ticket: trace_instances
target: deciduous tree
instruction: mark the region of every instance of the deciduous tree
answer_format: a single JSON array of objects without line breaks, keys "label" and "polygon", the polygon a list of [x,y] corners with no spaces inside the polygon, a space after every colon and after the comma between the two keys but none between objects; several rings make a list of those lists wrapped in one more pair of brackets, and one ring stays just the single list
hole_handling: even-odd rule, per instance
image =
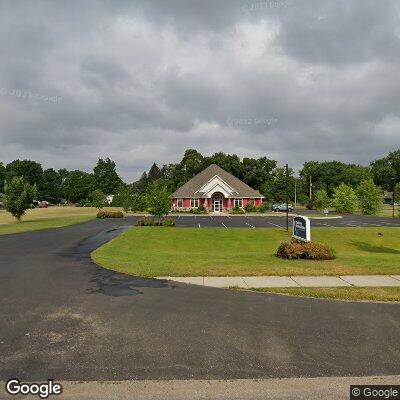
[{"label": "deciduous tree", "polygon": [[343,183],[338,186],[338,187],[334,189],[333,204],[338,212],[349,213],[353,213],[357,208],[358,203],[356,194],[353,188]]},{"label": "deciduous tree", "polygon": [[357,190],[357,194],[360,208],[363,214],[368,215],[376,215],[383,205],[383,193],[381,188],[375,185],[372,179],[363,182],[358,186]]},{"label": "deciduous tree", "polygon": [[20,222],[22,217],[30,207],[37,193],[36,185],[32,185],[27,182],[23,177],[19,176],[14,176],[11,180],[6,182],[4,190],[4,203],[5,209],[9,212]]}]

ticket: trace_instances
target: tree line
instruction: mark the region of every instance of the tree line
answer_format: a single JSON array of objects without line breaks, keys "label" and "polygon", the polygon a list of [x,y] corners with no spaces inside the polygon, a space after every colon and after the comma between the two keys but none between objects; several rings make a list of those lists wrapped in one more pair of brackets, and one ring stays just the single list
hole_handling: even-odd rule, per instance
[{"label": "tree line", "polygon": [[[78,170],[70,171],[63,169],[56,170],[52,168],[43,169],[40,163],[30,160],[15,160],[6,165],[0,162],[0,193],[4,193],[4,185],[15,177],[23,177],[24,181],[35,188],[35,198],[57,204],[63,199],[70,203],[82,205],[90,204],[93,191],[97,191],[96,198],[99,198],[99,191],[105,195],[114,195],[113,205],[141,210],[145,207],[144,196],[156,182],[171,193],[205,168],[212,164],[218,165],[263,194],[268,202],[284,202],[286,189],[286,179],[284,167],[279,167],[277,161],[265,157],[255,158],[241,158],[235,154],[216,153],[207,157],[194,149],[187,149],[179,163],[167,164],[159,166],[155,163],[141,175],[140,179],[132,183],[124,183],[117,173],[115,162],[108,158],[98,160],[91,173]],[[342,183],[356,191],[363,182],[370,181],[384,191],[392,191],[395,183],[399,186],[396,192],[400,194],[400,149],[389,153],[386,157],[373,161],[368,167],[336,161],[309,161],[304,164],[297,178],[293,169],[289,169],[288,192],[290,201],[314,206],[324,192],[329,199],[334,197],[336,190]]]}]

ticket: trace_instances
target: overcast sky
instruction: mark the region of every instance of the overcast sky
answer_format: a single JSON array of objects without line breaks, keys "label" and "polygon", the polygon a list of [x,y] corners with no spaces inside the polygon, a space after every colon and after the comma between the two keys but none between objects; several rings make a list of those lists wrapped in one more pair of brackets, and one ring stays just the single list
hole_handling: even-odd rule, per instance
[{"label": "overcast sky", "polygon": [[99,157],[109,157],[116,161],[119,173],[127,181],[134,180],[155,161],[160,164],[180,161],[185,148],[195,148],[207,155],[219,151],[252,157],[267,156],[298,169],[305,160],[338,160],[366,164],[400,146],[400,5],[398,0],[334,0],[330,1],[278,0],[265,1],[215,0],[37,1],[2,0],[0,4],[0,161],[7,162],[17,158],[35,159],[47,167],[90,170]]}]

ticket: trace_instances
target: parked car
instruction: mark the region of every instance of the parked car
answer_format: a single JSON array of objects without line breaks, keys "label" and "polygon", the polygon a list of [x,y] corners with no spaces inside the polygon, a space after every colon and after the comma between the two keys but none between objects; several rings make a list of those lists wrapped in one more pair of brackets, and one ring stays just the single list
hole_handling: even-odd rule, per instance
[{"label": "parked car", "polygon": [[48,202],[44,201],[43,201],[39,203],[38,207],[41,208],[47,208],[48,206]]},{"label": "parked car", "polygon": [[[285,212],[287,211],[286,204],[284,203],[280,204],[276,204],[272,205],[272,211],[276,211]],[[290,203],[288,206],[288,211],[291,212],[293,211],[293,207]]]}]

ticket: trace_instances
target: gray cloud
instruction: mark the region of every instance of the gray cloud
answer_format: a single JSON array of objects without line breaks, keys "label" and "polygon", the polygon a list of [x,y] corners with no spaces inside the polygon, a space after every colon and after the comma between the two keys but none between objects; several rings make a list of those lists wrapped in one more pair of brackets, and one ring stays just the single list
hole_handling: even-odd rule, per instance
[{"label": "gray cloud", "polygon": [[186,148],[197,148],[206,154],[223,151],[244,156],[269,156],[296,168],[309,159],[337,159],[365,164],[400,146],[399,70],[400,12],[395,0],[315,1],[280,0],[272,1],[149,1],[139,1],[1,2],[0,11],[0,161],[8,162],[16,158],[31,158],[42,162],[46,167],[91,169],[98,157],[110,157],[114,159],[123,178],[132,181],[155,160],[160,164],[178,161]]}]

